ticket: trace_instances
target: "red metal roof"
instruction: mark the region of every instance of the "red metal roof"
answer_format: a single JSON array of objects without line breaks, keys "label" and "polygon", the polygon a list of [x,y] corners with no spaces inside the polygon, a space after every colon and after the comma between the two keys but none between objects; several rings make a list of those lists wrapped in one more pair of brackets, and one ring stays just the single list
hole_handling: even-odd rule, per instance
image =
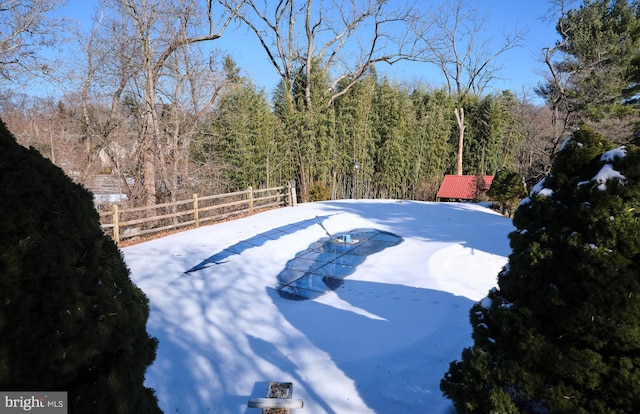
[{"label": "red metal roof", "polygon": [[[445,175],[444,179],[440,187],[436,196],[439,199],[457,199],[472,200],[476,198],[476,176],[466,175]],[[486,192],[490,187],[493,180],[494,176],[483,176],[484,184],[483,192]]]}]

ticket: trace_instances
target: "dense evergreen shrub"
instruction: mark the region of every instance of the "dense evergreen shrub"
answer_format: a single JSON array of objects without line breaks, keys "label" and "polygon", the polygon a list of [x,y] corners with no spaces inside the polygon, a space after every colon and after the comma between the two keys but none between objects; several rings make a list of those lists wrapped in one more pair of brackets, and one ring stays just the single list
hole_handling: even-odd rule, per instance
[{"label": "dense evergreen shrub", "polygon": [[154,360],[157,341],[147,334],[148,299],[129,279],[129,273],[117,248],[111,240],[103,235],[90,193],[74,183],[60,170],[34,150],[20,147],[0,120],[0,390],[34,390],[69,391],[69,413],[160,413],[153,390],[143,387],[145,369]]},{"label": "dense evergreen shrub", "polygon": [[495,200],[498,204],[502,213],[510,217],[521,200],[526,197],[526,190],[521,176],[516,172],[510,171],[505,169],[501,169],[496,174],[487,193],[487,196]]},{"label": "dense evergreen shrub", "polygon": [[316,183],[309,189],[308,196],[308,200],[306,200],[310,202],[330,200],[331,196],[331,188],[323,183]]},{"label": "dense evergreen shrub", "polygon": [[640,411],[640,149],[634,146],[614,148],[610,142],[586,129],[574,133],[557,156],[550,173],[519,206],[514,217],[515,231],[510,234],[512,251],[508,263],[498,276],[498,287],[471,309],[474,345],[463,350],[461,360],[452,362],[441,384],[441,389],[453,402],[459,413],[629,413]]}]

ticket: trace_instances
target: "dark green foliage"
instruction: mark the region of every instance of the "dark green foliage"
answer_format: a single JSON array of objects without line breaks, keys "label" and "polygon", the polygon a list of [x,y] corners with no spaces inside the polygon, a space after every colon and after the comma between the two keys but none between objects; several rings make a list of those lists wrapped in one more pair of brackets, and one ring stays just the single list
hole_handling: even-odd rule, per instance
[{"label": "dark green foliage", "polygon": [[584,104],[593,116],[598,116],[599,112],[594,106],[619,102],[621,96],[634,96],[638,86],[630,78],[633,74],[630,62],[636,59],[640,45],[640,24],[637,3],[626,0],[595,0],[586,2],[580,8],[570,11],[564,22],[558,23],[571,27],[567,40],[565,50],[574,59],[566,59],[560,67],[569,72],[575,71],[580,74],[572,77],[572,88],[576,98]]},{"label": "dark green foliage", "polygon": [[[281,79],[273,93],[271,109],[263,92],[258,92],[250,82],[242,81],[222,94],[209,122],[191,144],[191,160],[203,181],[224,183],[220,192],[296,179],[300,199],[306,201],[317,199],[315,184],[327,185],[332,199],[351,198],[403,198],[434,200],[443,176],[454,169],[457,140],[454,113],[456,102],[445,90],[435,90],[419,84],[410,87],[378,77],[373,68],[354,86],[347,78],[332,86],[322,65],[315,63],[308,87],[305,66],[299,67],[293,79]],[[470,109],[466,118],[469,132],[464,161],[470,174],[490,175],[499,168],[512,166],[522,139],[514,132],[513,121],[518,102],[512,94],[504,92],[484,99],[469,95],[465,103]],[[237,69],[228,58],[225,62],[225,71],[232,79]],[[338,95],[332,101],[328,97],[332,92]]]},{"label": "dark green foliage", "polygon": [[253,84],[246,82],[237,85],[230,91],[220,98],[214,119],[207,135],[207,139],[211,142],[211,149],[220,159],[222,163],[222,175],[225,181],[226,191],[235,191],[245,189],[250,186],[257,188],[263,188],[281,184],[287,180],[282,173],[283,168],[281,144],[277,140],[279,133],[277,129],[276,120],[270,110],[268,101],[264,93],[257,90]]},{"label": "dark green foliage", "polygon": [[441,383],[441,389],[454,403],[459,413],[517,412],[530,413],[636,413],[640,404],[640,237],[640,149],[634,146],[613,150],[610,142],[584,128],[575,133],[558,155],[548,176],[517,209],[514,220],[517,230],[510,234],[512,251],[508,264],[498,276],[498,287],[471,309],[474,345],[464,350],[460,361],[454,361]]},{"label": "dark green foliage", "polygon": [[[334,115],[333,119],[335,140],[335,153],[333,157],[336,163],[335,180],[334,184],[337,188],[336,195],[341,198],[358,198],[365,194],[363,190],[372,177],[375,165],[375,156],[376,148],[372,124],[370,120],[374,97],[377,89],[377,80],[374,74],[368,76],[352,87],[350,91],[334,102]],[[358,169],[355,168],[355,162],[358,162]],[[365,198],[371,195],[366,193]]]},{"label": "dark green foliage", "polygon": [[481,99],[472,96],[468,97],[465,106],[465,115],[467,127],[465,134],[464,159],[463,165],[466,174],[477,175],[489,175],[501,168],[511,166],[515,157],[514,148],[519,140],[510,130],[510,126],[514,121],[516,99],[514,95],[506,91],[499,95],[489,95]]},{"label": "dark green foliage", "polygon": [[154,360],[157,341],[147,335],[148,300],[129,278],[129,273],[116,246],[102,233],[90,193],[74,183],[36,151],[19,146],[0,120],[0,339],[0,390],[57,390],[69,392],[69,412],[88,413],[160,413],[153,391],[143,387],[145,369]]},{"label": "dark green foliage", "polygon": [[330,200],[331,196],[331,190],[326,184],[322,183],[317,183],[312,185],[309,191],[308,197],[308,201],[312,202],[319,201]]},{"label": "dark green foliage", "polygon": [[417,127],[415,132],[417,136],[415,147],[415,168],[413,174],[414,179],[411,185],[417,185],[421,180],[425,194],[414,194],[418,199],[427,200],[433,200],[440,185],[443,177],[455,155],[450,142],[452,132],[455,128],[455,122],[452,115],[454,111],[454,100],[443,90],[427,91],[415,90],[411,95],[415,113]]},{"label": "dark green foliage", "polygon": [[386,192],[380,195],[386,198],[401,198],[407,193],[413,179],[412,172],[414,165],[412,158],[415,154],[415,142],[417,126],[413,114],[413,105],[409,96],[400,89],[392,85],[385,79],[378,86],[374,100],[372,116],[376,125],[374,135],[377,146],[375,165],[374,181],[382,186]]},{"label": "dark green foliage", "polygon": [[297,70],[297,76],[292,80],[281,79],[274,93],[274,113],[283,126],[280,138],[284,143],[283,147],[288,159],[279,161],[291,167],[291,171],[295,174],[299,189],[299,197],[303,200],[308,200],[308,193],[315,182],[328,182],[328,177],[335,166],[334,136],[331,132],[331,115],[326,102],[327,97],[326,93],[330,90],[327,74],[321,64],[313,62],[308,85],[305,67],[301,66]]},{"label": "dark green foliage", "polygon": [[503,214],[510,216],[519,202],[526,196],[526,190],[522,179],[517,172],[509,171],[505,169],[501,169],[496,174],[493,180],[490,188],[487,192],[487,196],[493,199],[498,203]]},{"label": "dark green foliage", "polygon": [[631,111],[631,106],[624,104],[636,100],[639,85],[637,81],[640,77],[638,50],[640,46],[640,5],[637,1],[619,0],[586,0],[578,7],[567,11],[559,20],[556,26],[557,31],[561,38],[552,51],[561,53],[553,62],[554,71],[562,80],[562,85],[551,82],[539,88],[539,94],[550,102],[563,101],[568,111],[578,111],[586,118],[598,121],[613,117],[622,117]]}]

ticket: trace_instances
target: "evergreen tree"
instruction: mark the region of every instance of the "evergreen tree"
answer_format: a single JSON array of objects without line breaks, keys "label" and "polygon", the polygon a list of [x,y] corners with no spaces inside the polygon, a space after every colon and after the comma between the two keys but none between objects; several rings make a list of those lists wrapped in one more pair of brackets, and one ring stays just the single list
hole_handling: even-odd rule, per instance
[{"label": "evergreen tree", "polygon": [[514,218],[515,231],[510,234],[512,251],[508,263],[498,276],[498,287],[471,309],[474,345],[463,350],[461,360],[452,362],[441,384],[442,392],[452,400],[459,413],[556,413],[637,413],[640,403],[640,259],[640,149],[634,146],[614,148],[610,142],[586,128],[574,133],[557,156],[549,175],[532,190],[530,197],[520,204]]},{"label": "evergreen tree", "polygon": [[129,272],[115,244],[101,231],[91,194],[73,182],[35,150],[19,146],[0,120],[0,338],[0,390],[69,391],[69,413],[160,413],[153,391],[143,386],[146,367],[154,361],[157,341],[148,335],[145,327],[148,315],[148,299],[129,279]]},{"label": "evergreen tree", "polygon": [[282,158],[282,152],[276,136],[277,127],[275,118],[270,110],[268,101],[264,93],[257,90],[252,83],[245,81],[236,85],[220,98],[214,119],[208,129],[208,140],[212,143],[210,150],[215,154],[222,165],[223,175],[227,191],[235,191],[252,186],[257,188],[268,186],[276,182],[280,183],[285,182],[289,178],[282,174],[283,166],[287,165]]},{"label": "evergreen tree", "polygon": [[374,135],[377,145],[375,182],[380,186],[379,195],[385,198],[401,198],[410,197],[410,193],[413,175],[412,170],[416,164],[411,160],[415,153],[415,140],[417,133],[413,103],[407,93],[395,85],[384,79],[378,86],[374,101],[374,110],[373,119],[375,123]]},{"label": "evergreen tree", "polygon": [[455,129],[455,123],[453,116],[455,100],[443,90],[428,91],[416,90],[410,95],[413,103],[417,125],[417,140],[415,161],[417,165],[415,170],[414,183],[419,186],[415,195],[417,199],[426,200],[433,200],[441,183],[442,179],[451,163],[455,158],[455,152],[450,139]]},{"label": "evergreen tree", "polygon": [[[356,84],[347,92],[333,102],[334,115],[333,128],[336,142],[334,160],[336,167],[334,184],[342,191],[336,191],[336,198],[360,198],[370,196],[364,191],[372,179],[375,164],[374,160],[376,149],[374,138],[372,116],[373,101],[377,86],[377,77],[374,70],[369,75]],[[358,168],[354,168],[357,162]]]},{"label": "evergreen tree", "polygon": [[[284,127],[282,132],[286,144],[285,151],[289,156],[290,164],[295,172],[302,200],[308,200],[307,195],[314,185],[325,187],[330,181],[330,172],[334,162],[334,139],[335,135],[331,133],[331,120],[330,111],[326,100],[327,94],[330,90],[327,74],[322,65],[314,61],[312,67],[310,77],[305,76],[306,70],[304,66],[299,67],[294,78],[286,81],[282,79],[278,84],[274,93],[274,112]],[[311,99],[307,99],[307,78],[311,83],[310,87]],[[292,96],[288,96],[287,84],[292,84]]]},{"label": "evergreen tree", "polygon": [[518,204],[526,195],[525,186],[521,176],[516,172],[510,171],[506,169],[501,169],[496,174],[493,180],[490,188],[487,192],[487,196],[497,201],[503,214],[507,214],[510,218],[512,212]]},{"label": "evergreen tree", "polygon": [[601,121],[611,117],[621,117],[630,113],[633,108],[628,103],[636,100],[640,85],[640,56],[638,52],[640,45],[640,3],[636,1],[620,0],[586,0],[577,8],[568,10],[559,18],[556,29],[561,38],[554,47],[547,50],[547,64],[552,75],[545,84],[538,87],[538,93],[548,101],[556,105],[562,103],[561,107],[571,113],[576,112],[579,116],[577,122],[587,119]]},{"label": "evergreen tree", "polygon": [[467,143],[464,149],[464,162],[466,174],[485,175],[493,174],[502,167],[510,167],[514,158],[513,145],[504,145],[509,139],[508,127],[513,121],[513,116],[509,108],[510,101],[516,98],[510,93],[506,92],[500,95],[489,95],[481,99],[469,99],[467,120],[468,124]]}]

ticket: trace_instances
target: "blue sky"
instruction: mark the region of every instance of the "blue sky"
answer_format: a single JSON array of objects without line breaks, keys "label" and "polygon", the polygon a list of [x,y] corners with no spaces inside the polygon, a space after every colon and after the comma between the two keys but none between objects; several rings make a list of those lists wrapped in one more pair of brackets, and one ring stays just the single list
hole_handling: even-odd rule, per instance
[{"label": "blue sky", "polygon": [[[495,90],[509,89],[518,94],[526,93],[530,98],[534,98],[532,90],[542,79],[545,69],[540,60],[542,48],[553,45],[558,37],[554,28],[555,22],[544,18],[549,12],[551,6],[548,0],[523,1],[519,0],[475,0],[478,11],[489,19],[485,27],[487,33],[483,35],[497,42],[503,37],[503,33],[517,29],[526,31],[524,46],[509,51],[502,55],[495,61],[503,67],[498,74],[499,78],[491,84]],[[250,78],[259,86],[271,91],[278,79],[277,74],[268,61],[266,55],[254,39],[245,29],[237,30],[231,26],[213,46],[230,54],[243,71],[244,75]],[[437,87],[444,84],[444,78],[436,67],[427,63],[411,63],[407,62],[393,65],[381,65],[377,67],[378,71],[391,79],[413,81],[421,81]],[[67,6],[60,12],[70,18],[88,21],[98,0],[69,0]],[[425,5],[431,2],[424,1]]]}]

